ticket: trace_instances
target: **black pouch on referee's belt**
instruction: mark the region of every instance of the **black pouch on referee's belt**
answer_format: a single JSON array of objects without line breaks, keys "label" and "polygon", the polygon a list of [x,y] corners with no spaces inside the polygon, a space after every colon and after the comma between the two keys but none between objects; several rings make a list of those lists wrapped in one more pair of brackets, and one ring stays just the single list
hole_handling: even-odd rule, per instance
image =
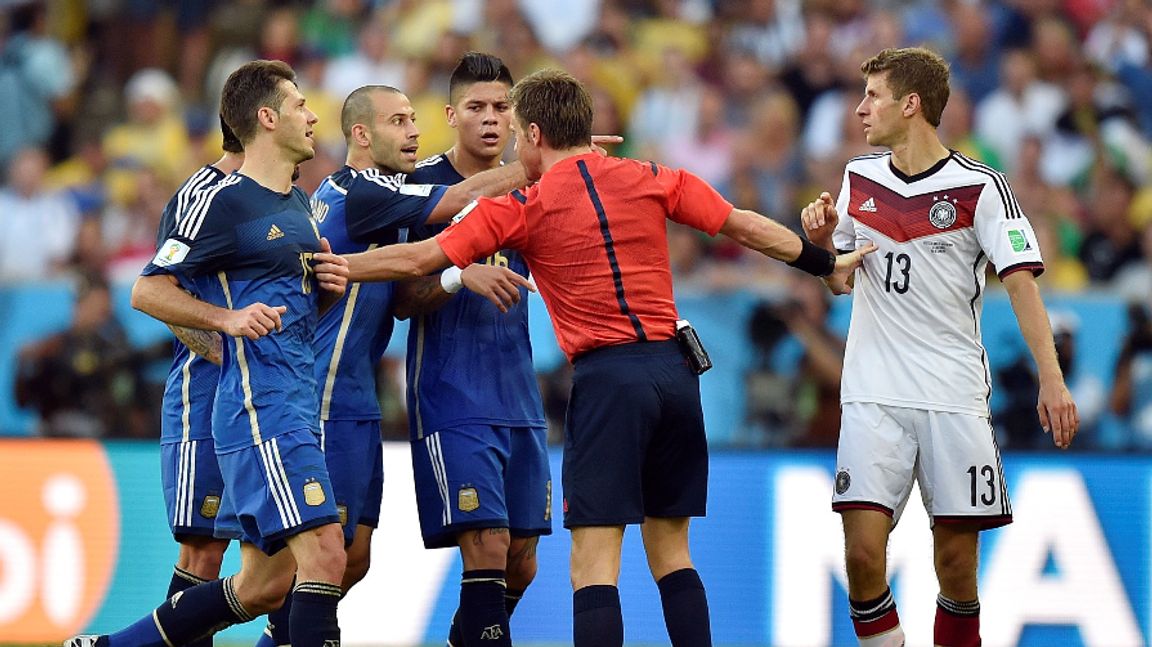
[{"label": "black pouch on referee's belt", "polygon": [[682,352],[695,374],[700,375],[710,369],[713,365],[707,352],[704,348],[697,333],[687,320],[676,320],[676,337]]}]

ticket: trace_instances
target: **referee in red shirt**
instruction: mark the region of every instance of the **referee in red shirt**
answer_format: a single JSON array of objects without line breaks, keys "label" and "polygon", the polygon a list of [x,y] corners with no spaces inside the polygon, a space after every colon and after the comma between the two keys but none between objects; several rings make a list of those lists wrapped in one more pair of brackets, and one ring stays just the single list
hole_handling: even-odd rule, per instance
[{"label": "referee in red shirt", "polygon": [[849,292],[849,277],[871,247],[836,257],[756,212],[736,209],[696,175],[652,163],[602,156],[591,147],[592,101],[584,86],[565,72],[544,69],[521,80],[511,91],[518,156],[534,186],[497,199],[481,198],[456,216],[454,225],[432,239],[349,256],[350,280],[385,280],[421,276],[451,264],[462,268],[501,249],[514,248],[523,253],[549,311],[560,346],[576,368],[566,422],[563,464],[564,524],[572,532],[572,569],[575,647],[609,647],[623,644],[623,625],[617,588],[623,532],[626,524],[640,524],[650,569],[659,587],[668,632],[674,647],[711,645],[706,593],[689,555],[689,518],[705,515],[708,460],[698,380],[675,337],[677,316],[666,235],[666,218],[714,235],[721,232],[742,245],[821,277],[837,292]]}]

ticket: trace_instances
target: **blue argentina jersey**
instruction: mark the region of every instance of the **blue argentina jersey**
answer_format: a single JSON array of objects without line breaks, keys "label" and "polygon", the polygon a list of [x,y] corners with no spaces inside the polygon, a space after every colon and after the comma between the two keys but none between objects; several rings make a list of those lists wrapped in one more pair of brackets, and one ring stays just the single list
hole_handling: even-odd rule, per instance
[{"label": "blue argentina jersey", "polygon": [[[162,402],[161,443],[173,443],[211,438],[211,419],[215,394],[220,374],[220,368],[192,352],[179,340],[173,339],[173,361],[167,378]],[[211,165],[200,169],[187,180],[165,206],[157,234],[157,250],[161,247],[180,220],[186,215],[196,193],[214,186],[226,175]],[[205,296],[212,289],[211,282],[202,278],[192,281],[182,280],[181,287],[201,300],[207,300]]]},{"label": "blue argentina jersey", "polygon": [[243,338],[227,338],[211,424],[218,455],[258,444],[269,438],[300,429],[317,430],[317,405],[313,366],[312,342],[317,320],[317,287],[311,268],[311,255],[319,249],[319,237],[305,193],[294,187],[287,193],[275,192],[240,174],[233,174],[196,196],[188,212],[165,241],[143,274],[171,273],[185,283],[205,280],[213,282],[215,292],[205,295],[211,303],[238,310],[256,302],[288,308],[282,316],[282,330],[253,341]]},{"label": "blue argentina jersey", "polygon": [[[321,318],[314,341],[316,382],[320,392],[320,419],[325,420],[368,420],[381,418],[375,380],[376,367],[390,340],[394,324],[391,311],[393,283],[358,283],[350,285],[344,297]],[[406,228],[422,225],[443,195],[445,188],[405,186],[401,177],[383,174],[374,168],[359,172],[346,166],[324,180],[313,196],[312,205],[322,235],[328,239],[335,253],[358,253],[377,246],[397,243]]]},{"label": "blue argentina jersey", "polygon": [[[467,290],[460,291],[436,311],[413,319],[409,332],[407,355],[408,395],[412,438],[417,439],[442,429],[463,424],[484,424],[513,427],[545,425],[543,409],[533,364],[529,334],[527,290],[521,288],[521,301],[504,314],[486,299]],[[421,161],[408,181],[421,183],[454,184],[464,179],[443,154]],[[530,272],[522,256],[514,250],[504,250],[483,261],[489,264],[503,265],[526,277]],[[447,225],[427,225],[412,231],[410,240],[429,239]]]}]

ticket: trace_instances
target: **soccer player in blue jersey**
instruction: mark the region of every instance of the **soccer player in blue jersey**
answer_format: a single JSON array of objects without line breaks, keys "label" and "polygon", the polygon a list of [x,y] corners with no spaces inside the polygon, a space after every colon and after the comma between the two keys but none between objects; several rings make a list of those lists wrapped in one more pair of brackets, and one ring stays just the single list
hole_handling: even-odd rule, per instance
[{"label": "soccer player in blue jersey", "polygon": [[[416,493],[425,547],[431,548],[459,547],[463,563],[459,607],[449,634],[449,645],[501,644],[480,639],[481,635],[509,634],[509,617],[537,572],[536,549],[539,536],[551,533],[551,483],[543,408],[533,365],[528,329],[527,301],[523,299],[503,313],[471,293],[454,294],[454,278],[461,272],[453,266],[442,275],[399,284],[396,311],[399,319],[413,315],[407,349],[408,405]],[[508,96],[513,83],[511,73],[498,57],[471,51],[463,56],[450,77],[447,119],[458,135],[451,150],[419,162],[408,182],[450,184],[499,165],[511,133],[511,107]],[[509,268],[527,279],[529,271],[520,253],[505,249],[483,260],[483,264]],[[410,240],[427,240],[447,225],[428,225],[413,230]]]},{"label": "soccer player in blue jersey", "polygon": [[[281,61],[256,61],[243,65],[228,78],[222,96],[222,114],[245,148],[245,162],[239,171],[197,195],[196,201],[143,273],[149,287],[166,296],[156,317],[175,325],[223,332],[231,337],[226,344],[211,426],[226,493],[217,527],[235,526],[242,534],[240,573],[179,592],[139,622],[111,636],[79,636],[66,644],[79,647],[182,646],[231,625],[278,608],[290,589],[293,599],[289,630],[296,647],[338,647],[340,635],[336,612],[345,564],[343,538],[316,426],[317,404],[311,343],[319,313],[345,291],[347,270],[343,259],[329,253],[314,224],[306,196],[291,184],[295,165],[314,156],[312,129],[316,121],[295,83],[294,71]],[[219,288],[206,302],[195,299],[169,281],[165,273],[187,278],[214,277]]]},{"label": "soccer player in blue jersey", "polygon": [[[396,175],[414,170],[419,134],[409,100],[399,90],[386,86],[365,86],[348,95],[340,118],[348,146],[346,165],[325,180],[313,195],[312,206],[321,233],[338,253],[357,252],[402,241],[408,228],[431,222],[445,222],[478,195],[499,195],[525,182],[520,165],[499,169],[453,186],[408,186]],[[345,296],[320,319],[314,341],[316,383],[319,390],[321,442],[325,453],[347,549],[347,566],[342,582],[345,591],[366,576],[370,561],[371,535],[379,520],[382,486],[382,453],[380,443],[380,412],[375,383],[376,367],[391,337],[393,322],[391,311],[393,283],[352,284]],[[519,284],[523,279],[506,268],[472,267],[461,281],[505,309],[520,297]],[[287,638],[274,629],[270,636],[274,644],[285,644]],[[282,611],[269,617],[272,627],[281,626]]]},{"label": "soccer player in blue jersey", "polygon": [[[169,526],[180,548],[166,597],[170,598],[178,592],[217,578],[229,539],[214,537],[215,522],[223,493],[223,480],[217,463],[211,432],[212,407],[222,360],[221,336],[216,332],[170,326],[175,334],[172,365],[166,383],[162,406],[161,433],[161,476]],[[243,147],[221,117],[224,154],[219,160],[200,169],[185,182],[165,207],[158,230],[157,247],[161,246],[187,212],[197,193],[210,188],[243,164]],[[179,286],[202,299],[205,286],[189,282]],[[210,646],[211,638],[192,643],[198,647]],[[176,275],[168,275],[169,280],[180,284]]]}]

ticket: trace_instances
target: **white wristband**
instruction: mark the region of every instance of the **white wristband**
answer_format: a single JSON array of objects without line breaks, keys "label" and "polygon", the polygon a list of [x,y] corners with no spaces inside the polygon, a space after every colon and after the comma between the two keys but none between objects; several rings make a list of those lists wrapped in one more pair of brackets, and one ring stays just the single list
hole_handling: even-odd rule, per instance
[{"label": "white wristband", "polygon": [[442,272],[440,276],[440,283],[442,288],[449,294],[455,294],[464,287],[462,279],[462,269],[455,266],[451,266]]}]

